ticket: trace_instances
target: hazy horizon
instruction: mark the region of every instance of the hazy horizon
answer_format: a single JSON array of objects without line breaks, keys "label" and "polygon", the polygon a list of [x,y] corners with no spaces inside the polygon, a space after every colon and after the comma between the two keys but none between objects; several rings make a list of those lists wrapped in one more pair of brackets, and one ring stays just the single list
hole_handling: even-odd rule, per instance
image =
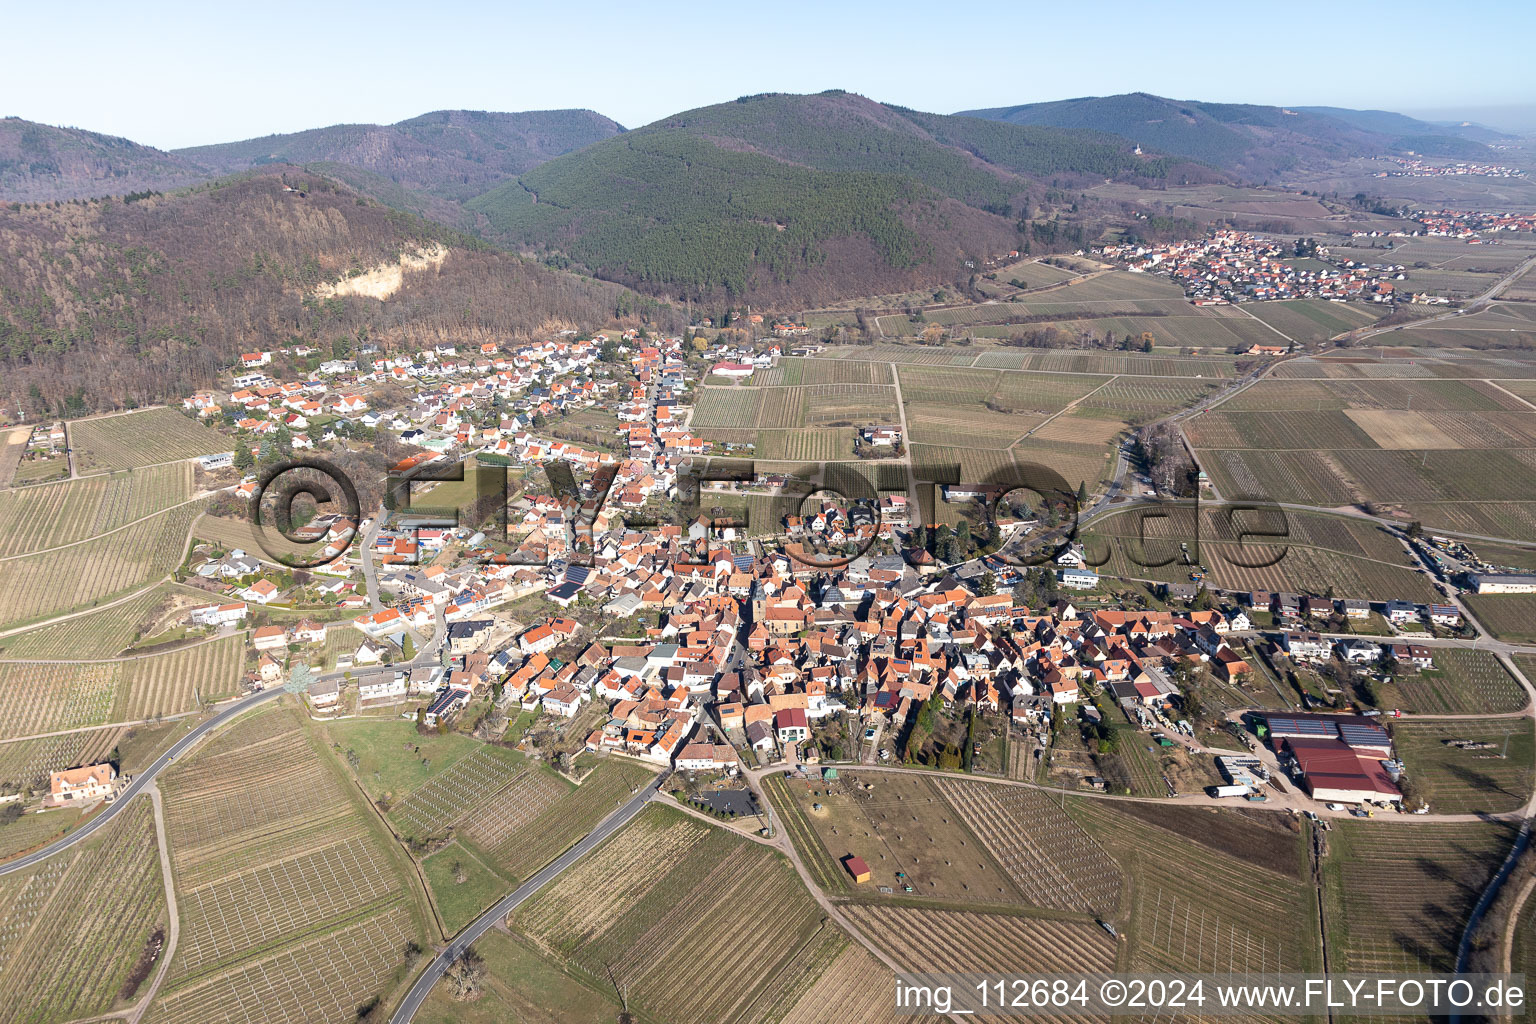
[{"label": "hazy horizon", "polygon": [[[28,40],[0,70],[1,114],[96,131],[168,150],[347,123],[392,123],[436,109],[521,110],[589,108],[634,128],[676,112],[758,92],[815,92],[837,87],[917,109],[941,112],[1138,91],[1191,100],[1436,112],[1438,117],[1500,123],[1471,112],[1499,110],[1536,131],[1536,108],[1522,106],[1530,87],[1518,61],[1491,61],[1473,48],[1438,56],[1413,76],[1385,75],[1376,63],[1342,60],[1330,41],[1339,8],[1310,1],[1289,7],[1283,20],[1212,4],[1186,5],[1179,12],[1118,1],[1094,10],[1091,22],[1070,11],[988,3],[942,19],[915,2],[833,8],[792,0],[764,14],[660,4],[640,9],[599,1],[573,20],[564,9],[465,2],[430,12],[389,0],[379,4],[313,7],[281,2],[239,12],[180,3],[152,18],[120,20],[117,9],[93,3],[65,29],[40,6],[8,11],[13,38]],[[1522,38],[1536,30],[1534,11],[1474,1],[1459,12],[1468,23],[1497,23],[1504,38]],[[1392,9],[1403,24],[1431,24],[1436,6],[1412,1]],[[1234,50],[1241,43],[1241,61],[1211,58]],[[1248,81],[1231,69],[1252,69]]]}]

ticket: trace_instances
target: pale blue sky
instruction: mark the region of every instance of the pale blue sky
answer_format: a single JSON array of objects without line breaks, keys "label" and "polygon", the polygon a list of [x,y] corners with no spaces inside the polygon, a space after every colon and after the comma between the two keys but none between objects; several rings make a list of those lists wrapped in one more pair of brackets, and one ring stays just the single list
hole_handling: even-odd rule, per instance
[{"label": "pale blue sky", "polygon": [[[763,91],[808,92],[837,87],[919,109],[937,112],[1139,90],[1188,99],[1405,110],[1536,104],[1536,75],[1515,41],[1536,38],[1536,5],[1528,2],[1250,3],[931,3],[683,3],[267,2],[256,4],[79,2],[60,5],[0,1],[0,25],[8,38],[0,68],[0,114],[98,130],[168,149],[352,121],[386,123],[441,108],[509,110],[588,106],[633,128],[676,111]],[[1436,57],[1421,62],[1410,56],[1433,47]]]}]

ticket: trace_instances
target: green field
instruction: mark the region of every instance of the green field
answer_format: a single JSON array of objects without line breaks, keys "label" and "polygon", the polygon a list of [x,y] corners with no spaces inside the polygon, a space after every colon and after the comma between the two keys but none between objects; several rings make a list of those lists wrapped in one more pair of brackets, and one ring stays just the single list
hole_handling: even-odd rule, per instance
[{"label": "green field", "polygon": [[1447,714],[1468,715],[1509,713],[1523,709],[1528,702],[1527,693],[1490,652],[1455,649],[1436,649],[1435,654],[1436,670],[1416,673],[1400,673],[1380,696],[1382,705],[1424,714]]},{"label": "green field", "polygon": [[1464,598],[1476,619],[1499,639],[1515,642],[1536,642],[1536,595],[1518,594],[1497,594],[1479,595],[1467,594]]},{"label": "green field", "polygon": [[475,944],[474,949],[483,957],[487,972],[480,996],[472,1001],[459,1001],[449,994],[449,984],[436,985],[414,1018],[424,1024],[504,1024],[509,1021],[561,1024],[611,1024],[619,1016],[620,1005],[610,989],[586,984],[563,969],[553,958],[542,955],[524,938],[492,930]]},{"label": "green field", "polygon": [[457,843],[452,843],[422,860],[422,868],[445,930],[450,934],[456,933],[476,918],[509,891],[508,884]]},{"label": "green field", "polygon": [[476,752],[484,746],[483,742],[458,733],[418,732],[414,722],[396,719],[382,720],[354,719],[323,724],[321,728],[328,741],[356,755],[355,775],[371,799],[398,803],[414,791],[450,769],[459,760]]},{"label": "green field", "polygon": [[[1432,811],[1445,814],[1497,813],[1519,809],[1530,797],[1536,774],[1536,743],[1529,718],[1446,721],[1397,720],[1393,729],[1394,743],[1415,789],[1427,800]],[[1447,741],[1467,741],[1488,745],[1487,749],[1466,750],[1452,745]]]}]

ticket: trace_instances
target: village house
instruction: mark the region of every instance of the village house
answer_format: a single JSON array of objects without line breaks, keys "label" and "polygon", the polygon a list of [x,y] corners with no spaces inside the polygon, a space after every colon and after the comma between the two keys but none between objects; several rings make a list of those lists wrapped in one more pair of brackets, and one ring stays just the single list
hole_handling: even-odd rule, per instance
[{"label": "village house", "polygon": [[113,798],[116,792],[119,778],[117,771],[110,763],[100,763],[50,773],[50,790],[44,801],[45,806],[83,805]]}]

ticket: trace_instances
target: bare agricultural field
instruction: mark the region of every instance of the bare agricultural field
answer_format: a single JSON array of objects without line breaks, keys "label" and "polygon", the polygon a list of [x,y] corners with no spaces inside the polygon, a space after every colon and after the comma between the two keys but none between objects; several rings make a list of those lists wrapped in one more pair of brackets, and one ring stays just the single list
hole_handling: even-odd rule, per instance
[{"label": "bare agricultural field", "polygon": [[990,480],[996,475],[1012,473],[1016,464],[1010,450],[998,448],[980,448],[949,446],[940,446],[915,443],[909,447],[915,467],[943,467],[958,466],[961,477],[965,482]]},{"label": "bare agricultural field", "polygon": [[1455,298],[1467,298],[1484,293],[1498,281],[1500,276],[1498,272],[1476,272],[1470,269],[1474,264],[1459,259],[1429,268],[1411,268],[1406,271],[1406,282],[1399,287],[1406,287],[1415,292],[1423,291],[1431,294]]},{"label": "bare agricultural field", "polygon": [[230,446],[226,438],[193,418],[167,408],[159,408],[146,411],[73,421],[66,424],[69,442],[74,451],[77,472],[84,474],[100,471],[127,469],[228,451]]},{"label": "bare agricultural field", "polygon": [[855,425],[865,423],[893,423],[897,417],[894,387],[886,385],[848,384],[802,385],[804,405],[802,416],[804,425]]},{"label": "bare agricultural field", "polygon": [[95,664],[43,663],[2,663],[0,667],[0,736],[17,737],[96,725],[110,721],[121,680],[121,665],[116,663]]},{"label": "bare agricultural field", "polygon": [[1501,293],[1501,297],[1516,300],[1536,300],[1536,267],[1533,267],[1511,282],[1507,288]]},{"label": "bare agricultural field", "polygon": [[907,408],[907,419],[911,442],[921,444],[953,445],[959,447],[980,447],[1007,448],[1044,418],[1038,415],[993,412],[981,406],[945,404],[910,404]]},{"label": "bare agricultural field", "polygon": [[898,343],[867,346],[846,346],[829,348],[819,354],[818,358],[840,359],[884,363],[939,365],[950,365],[957,356],[963,357],[962,365],[974,358],[973,354],[950,348]]},{"label": "bare agricultural field", "polygon": [[1034,790],[945,779],[934,783],[942,795],[951,803],[1008,873],[1028,901],[1042,907],[1108,916],[1118,908],[1121,885],[1120,868],[1098,843],[1049,796]]},{"label": "bare agricultural field", "polygon": [[1222,497],[1229,500],[1237,498],[1292,502],[1329,508],[1350,504],[1358,500],[1360,492],[1352,488],[1335,469],[1337,463],[1326,455],[1319,457],[1317,452],[1248,450],[1208,450],[1201,453],[1201,465],[1211,477]]},{"label": "bare agricultural field", "polygon": [[1324,383],[1326,389],[1340,396],[1348,409],[1388,409],[1423,412],[1482,412],[1503,410],[1528,413],[1529,407],[1503,389],[1483,380],[1436,379],[1432,380],[1373,380],[1331,380]]},{"label": "bare agricultural field", "polygon": [[285,946],[265,956],[180,987],[162,989],[144,1020],[149,1024],[252,1024],[271,1019],[300,1020],[345,1024],[357,1020],[360,1007],[396,986],[409,968],[403,952],[408,943],[421,944],[420,928],[404,907],[396,906],[374,914],[356,923]]},{"label": "bare agricultural field", "polygon": [[339,842],[365,835],[367,827],[334,773],[308,741],[293,711],[268,709],[241,720],[215,741],[203,744],[193,756],[182,759],[160,784],[167,797],[166,814],[178,884],[191,889],[246,870],[300,846]]},{"label": "bare agricultural field", "polygon": [[1391,826],[1365,821],[1342,820],[1328,834],[1328,855],[1323,869],[1330,970],[1353,973],[1405,973],[1455,970],[1456,951],[1466,918],[1513,839],[1513,830],[1503,824],[1410,822]]},{"label": "bare agricultural field", "polygon": [[414,790],[388,813],[400,834],[421,839],[440,835],[466,817],[480,802],[493,800],[528,771],[519,764],[521,758],[513,753],[482,746],[436,775],[425,785]]},{"label": "bare agricultural field", "polygon": [[1245,304],[1244,310],[1298,343],[1309,344],[1323,341],[1373,323],[1385,313],[1385,309],[1374,309],[1363,304],[1338,303],[1325,300],[1304,299],[1298,300],[1257,302]]},{"label": "bare agricultural field", "polygon": [[897,370],[901,385],[903,400],[908,403],[983,403],[998,386],[999,377],[997,373],[970,369],[900,366]]},{"label": "bare agricultural field", "polygon": [[1127,376],[1119,376],[1087,394],[1073,409],[1074,413],[1089,416],[1117,417],[1127,424],[1136,424],[1159,418],[1188,407],[1214,390],[1215,382]]},{"label": "bare agricultural field", "polygon": [[[1211,585],[1229,591],[1261,591],[1323,594],[1329,591],[1378,601],[1396,599],[1430,602],[1438,599],[1438,592],[1419,574],[1409,568],[1340,554],[1334,551],[1291,544],[1260,546],[1252,543],[1242,546],[1213,542],[1201,542],[1198,555],[1209,569]],[[1163,545],[1143,545],[1118,537],[1108,546],[1109,559],[1099,570],[1106,575],[1174,582],[1187,581],[1189,568],[1178,560],[1178,551]]]},{"label": "bare agricultural field", "polygon": [[1116,942],[1093,921],[1066,921],[991,913],[899,906],[853,904],[843,911],[858,929],[908,971],[943,973],[1031,973],[1111,971],[1115,965]]},{"label": "bare agricultural field", "polygon": [[787,1012],[780,1024],[925,1024],[935,1024],[945,1018],[912,1015],[895,1009],[890,994],[894,984],[894,975],[859,945],[850,943]]},{"label": "bare agricultural field", "polygon": [[1367,434],[1378,448],[1393,449],[1462,448],[1453,437],[1433,424],[1424,413],[1392,410],[1349,410],[1344,413],[1353,423]]},{"label": "bare agricultural field", "polygon": [[1058,373],[1153,376],[1211,378],[1231,377],[1234,373],[1234,357],[1206,354],[1190,357],[1134,353],[1014,348],[990,348],[982,351],[975,361],[975,367]]},{"label": "bare agricultural field", "polygon": [[1536,490],[1536,449],[1479,449],[1445,450],[1429,449],[1418,451],[1345,450],[1325,454],[1336,463],[1338,475],[1367,500],[1386,503],[1421,501],[1527,501]]},{"label": "bare agricultural field", "polygon": [[182,600],[208,603],[212,598],[205,592],[172,584],[165,584],[115,606],[0,638],[0,659],[17,659],[91,660],[111,658],[119,655],[139,638],[146,627],[152,627],[160,618],[159,612],[168,602]]},{"label": "bare agricultural field", "polygon": [[1057,411],[1108,382],[1102,376],[1085,374],[1009,372],[949,367],[903,367],[899,368],[903,400],[910,404],[985,404],[995,411],[1044,414]]},{"label": "bare agricultural field", "polygon": [[239,691],[245,652],[244,638],[237,635],[170,652],[123,662],[123,680],[115,713],[119,721],[135,721],[192,710],[197,704],[223,699]]},{"label": "bare agricultural field", "polygon": [[[367,837],[357,836],[327,845],[315,845],[289,851],[286,856],[251,866],[250,870],[177,893],[183,920],[182,945],[177,949],[176,966],[169,979],[173,983],[209,972],[267,944],[292,939],[328,922],[344,919],[399,900],[396,880],[385,853]],[[323,878],[332,884],[315,884]]]},{"label": "bare agricultural field", "polygon": [[1030,436],[1013,447],[1012,452],[1017,465],[1041,465],[1061,475],[1069,487],[1076,487],[1079,483],[1086,484],[1090,490],[1109,473],[1113,466],[1113,453],[1107,445],[1090,443],[1048,440],[1037,436]]},{"label": "bare agricultural field", "polygon": [[177,464],[43,485],[0,493],[0,557],[9,557],[100,536],[186,499],[191,494],[192,473],[190,464]]},{"label": "bare agricultural field", "polygon": [[1097,418],[1087,415],[1080,415],[1075,409],[1068,413],[1056,416],[1031,432],[1030,437],[1043,441],[1060,441],[1088,445],[1100,444],[1107,445],[1126,430],[1126,425],[1122,420],[1110,418]]},{"label": "bare agricultural field", "polygon": [[[265,1016],[304,998],[304,1016],[341,1022],[371,995],[385,995],[404,975],[406,942],[424,943],[420,900],[402,886],[407,870],[402,855],[340,777],[329,755],[309,741],[296,712],[274,708],[244,718],[179,764],[164,780],[165,812],[182,913],[181,940],[150,1019],[168,1021],[215,1020],[247,1021],[255,1004]],[[320,978],[332,985],[321,997],[310,988]]]},{"label": "bare agricultural field", "polygon": [[[1520,538],[1536,536],[1536,502],[1507,501],[1497,502],[1413,503],[1402,506],[1407,515],[1422,521],[1425,525],[1481,535]],[[1488,607],[1496,617],[1499,595],[1495,595]],[[1518,631],[1520,623],[1507,619],[1503,626]],[[1528,606],[1525,613],[1528,617],[1536,612],[1536,606]],[[1536,636],[1536,628],[1525,635]],[[1474,595],[1467,595],[1470,600],[1480,600]],[[1521,595],[1502,595],[1518,599]]]},{"label": "bare agricultural field", "polygon": [[[1244,824],[1235,810],[1187,811],[1200,817],[1181,824],[1169,818],[1167,829],[1105,801],[1069,800],[1066,808],[1120,863],[1130,878],[1118,921],[1129,940],[1129,966],[1143,970],[1268,972],[1310,970],[1320,966],[1314,892],[1299,876],[1267,867],[1282,850],[1284,861],[1299,865],[1302,857],[1301,836],[1272,819]],[[1208,828],[1199,827],[1206,813],[1211,815]]]},{"label": "bare agricultural field", "polygon": [[0,879],[0,984],[8,997],[0,1003],[0,1022],[66,1021],[87,1017],[110,1010],[153,930],[165,925],[165,899],[149,800],[139,800],[106,826],[101,836],[28,870]]},{"label": "bare agricultural field", "polygon": [[0,438],[0,488],[7,488],[11,486],[17,470],[26,451],[26,446],[31,432],[29,427],[19,427],[7,431]]},{"label": "bare agricultural field", "polygon": [[17,624],[96,604],[165,575],[185,559],[190,526],[199,513],[195,505],[181,505],[116,533],[45,552],[22,556],[0,564],[0,625]]},{"label": "bare agricultural field", "polygon": [[1377,447],[1371,436],[1346,413],[1312,411],[1228,412],[1223,409],[1202,413],[1189,421],[1186,431],[1192,444],[1201,449],[1226,449],[1303,450]]},{"label": "bare agricultural field", "polygon": [[[512,922],[585,976],[617,984],[630,1001],[662,1019],[698,1024],[772,1020],[790,1007],[845,948],[846,938],[828,924],[786,860],[773,850],[662,807],[652,807],[515,913]],[[721,958],[709,952],[751,944],[753,956]]]}]

